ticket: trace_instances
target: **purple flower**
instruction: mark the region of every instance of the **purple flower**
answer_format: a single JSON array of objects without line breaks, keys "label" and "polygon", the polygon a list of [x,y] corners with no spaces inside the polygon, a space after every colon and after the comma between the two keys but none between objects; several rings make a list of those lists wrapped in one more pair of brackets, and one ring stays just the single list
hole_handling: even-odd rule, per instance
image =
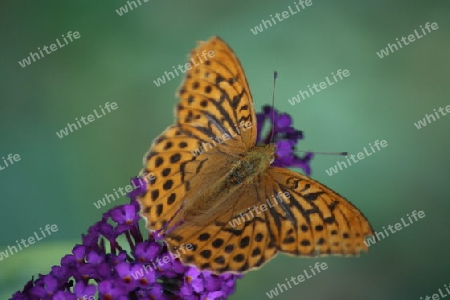
[{"label": "purple flower", "polygon": [[[149,234],[144,240],[139,227],[139,205],[136,198],[147,190],[146,180],[137,177],[131,180],[136,189],[129,194],[130,204],[116,206],[103,214],[101,220],[92,225],[82,237],[82,243],[73,247],[72,253],[63,257],[59,266],[53,266],[47,275],[39,275],[37,279],[32,278],[24,287],[22,291],[17,292],[10,298],[15,300],[62,299],[115,299],[148,299],[167,300],[176,299],[199,300],[214,300],[225,299],[235,292],[236,281],[243,276],[227,273],[216,275],[208,271],[201,271],[194,267],[183,265],[179,258],[170,254],[167,247],[163,242],[163,237],[154,232]],[[272,165],[283,167],[300,167],[309,175],[310,171],[309,162],[313,155],[309,153],[302,157],[295,155],[293,151],[298,141],[303,138],[302,133],[292,127],[292,118],[287,114],[280,113],[269,107],[263,107],[263,113],[257,114],[258,143],[274,142],[276,146],[276,158]],[[269,132],[263,137],[263,130],[267,120],[270,126]]]},{"label": "purple flower", "polygon": [[93,299],[95,298],[96,288],[96,286],[92,285],[85,284],[84,282],[80,281],[81,282],[77,282],[75,286],[74,291],[75,294],[78,299],[86,299],[86,300],[90,298]]},{"label": "purple flower", "polygon": [[[263,106],[263,112],[256,114],[257,122],[257,143],[264,144],[275,143],[276,146],[275,159],[272,165],[279,167],[297,167],[302,169],[307,175],[311,175],[311,169],[309,163],[313,157],[313,153],[307,152],[302,158],[294,153],[295,147],[298,141],[303,138],[303,132],[298,130],[291,126],[293,122],[291,116],[286,113],[280,113],[275,109],[269,106]],[[264,126],[267,122],[270,127],[268,131],[264,134]]]},{"label": "purple flower", "polygon": [[[139,212],[136,197],[142,193],[142,188],[139,193],[135,193],[129,204],[117,206],[103,214],[102,220],[96,223],[88,229],[88,233],[82,237],[83,244],[73,246],[72,254],[62,257],[60,266],[53,266],[49,274],[45,275],[39,275],[38,279],[28,281],[23,290],[14,294],[11,299],[45,299],[66,299],[70,300],[83,299],[131,299],[156,299],[160,300],[183,299],[225,299],[234,292],[236,281],[241,276],[229,275],[213,275],[208,272],[202,272],[192,267],[183,265],[178,258],[172,256],[161,238],[155,234],[149,234],[145,241],[139,229]],[[196,271],[196,279],[189,283],[187,274],[192,274]],[[183,298],[185,289],[189,290],[189,298]],[[126,243],[118,242],[121,237],[125,238]]]}]

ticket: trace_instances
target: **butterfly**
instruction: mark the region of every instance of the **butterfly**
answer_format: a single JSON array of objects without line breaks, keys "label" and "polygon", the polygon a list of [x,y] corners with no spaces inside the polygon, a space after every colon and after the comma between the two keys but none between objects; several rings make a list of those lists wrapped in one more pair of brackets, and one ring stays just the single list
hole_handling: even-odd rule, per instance
[{"label": "butterfly", "polygon": [[[153,174],[147,185],[147,191],[138,198],[141,208],[141,214],[146,220],[148,229],[162,235],[172,253],[189,244],[189,249],[180,257],[184,264],[193,265],[202,270],[209,270],[217,274],[226,272],[241,273],[259,267],[280,252],[298,256],[339,255],[354,256],[369,249],[364,242],[365,237],[374,234],[369,222],[357,208],[337,193],[315,180],[287,169],[272,166],[276,149],[274,144],[256,145],[257,131],[254,105],[245,74],[237,57],[228,45],[218,37],[213,37],[205,42],[199,42],[188,58],[198,65],[186,67],[186,76],[177,93],[180,100],[175,110],[175,123],[164,131],[154,142],[144,158],[144,168],[140,173]],[[204,53],[212,54],[199,61]]]}]

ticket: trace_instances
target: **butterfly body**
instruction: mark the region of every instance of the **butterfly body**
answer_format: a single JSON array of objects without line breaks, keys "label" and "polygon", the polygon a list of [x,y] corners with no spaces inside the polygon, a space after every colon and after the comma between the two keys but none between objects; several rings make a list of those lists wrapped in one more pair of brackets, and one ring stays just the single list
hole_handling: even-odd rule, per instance
[{"label": "butterfly body", "polygon": [[269,167],[271,163],[274,159],[275,147],[272,143],[268,145],[260,146],[256,146],[252,149],[247,152],[244,157],[240,159],[232,166],[228,176],[226,180],[226,186],[232,187],[242,183],[247,184],[251,184],[255,182],[260,175],[264,174]]},{"label": "butterfly body", "polygon": [[[208,224],[207,216],[214,216],[216,212],[221,210],[225,206],[229,205],[228,201],[234,201],[229,199],[229,195],[233,195],[238,190],[259,182],[258,178],[266,172],[274,158],[275,144],[267,144],[269,145],[256,146],[242,157],[240,156],[230,157],[229,163],[230,165],[230,171],[217,180],[210,185],[205,186],[194,194],[194,197],[185,202],[185,204],[180,210],[178,214],[179,218],[172,220],[171,224],[175,225],[177,220],[181,220],[198,224]],[[202,156],[197,159],[201,160]]]},{"label": "butterfly body", "polygon": [[149,230],[161,233],[173,253],[183,244],[190,244],[192,250],[179,258],[185,263],[217,273],[230,272],[241,273],[258,267],[271,259],[279,252],[300,256],[313,256],[330,254],[354,256],[369,249],[363,242],[366,236],[374,234],[370,224],[361,212],[347,200],[324,185],[308,177],[284,168],[273,167],[275,148],[273,144],[257,146],[257,127],[253,101],[244,72],[237,57],[224,41],[215,36],[206,42],[202,42],[189,54],[192,59],[203,53],[212,51],[215,55],[206,61],[188,70],[186,77],[178,92],[180,103],[176,106],[175,123],[164,131],[153,143],[144,159],[145,167],[141,173],[156,175],[147,183],[147,191],[137,199],[141,205],[141,215],[146,218]]}]

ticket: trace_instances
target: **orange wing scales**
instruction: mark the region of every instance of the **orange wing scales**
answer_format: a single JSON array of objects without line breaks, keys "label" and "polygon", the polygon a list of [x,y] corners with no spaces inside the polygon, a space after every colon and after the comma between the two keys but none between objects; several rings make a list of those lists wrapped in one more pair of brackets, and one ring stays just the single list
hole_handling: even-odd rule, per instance
[{"label": "orange wing scales", "polygon": [[[368,221],[360,211],[340,195],[323,185],[307,177],[285,169],[277,168],[270,168],[269,175],[281,191],[289,193],[289,200],[284,202],[288,207],[289,214],[294,215],[295,223],[291,222],[287,219],[283,224],[283,232],[287,229],[300,239],[295,243],[293,236],[283,236],[283,240],[279,237],[277,245],[281,245],[280,250],[288,253],[302,255],[336,254],[349,255],[358,255],[362,250],[367,251],[367,247],[363,242],[365,237],[374,233]],[[279,207],[278,213],[282,216],[288,213]]]},{"label": "orange wing scales", "polygon": [[191,58],[205,51],[213,51],[216,55],[188,71],[187,75],[177,94],[180,98],[176,113],[177,121],[182,129],[203,141],[211,141],[211,137],[221,137],[226,134],[236,140],[227,143],[228,147],[237,149],[229,152],[244,152],[249,147],[254,145],[256,138],[256,130],[243,130],[244,125],[249,121],[252,127],[256,123],[251,94],[246,81],[245,76],[238,60],[229,47],[219,38],[213,38],[206,43],[201,43],[191,54]]},{"label": "orange wing scales", "polygon": [[[265,262],[272,258],[277,252],[277,248],[268,234],[267,221],[264,216],[245,219],[236,219],[240,216],[232,205],[228,210],[223,212],[216,221],[206,227],[193,225],[178,227],[166,237],[170,249],[174,251],[183,243],[192,245],[194,249],[190,254],[181,258],[187,264],[192,264],[201,269],[207,269],[217,273],[230,272],[240,273],[258,267]],[[231,196],[235,198],[241,199],[244,194],[250,198],[247,199],[258,199],[257,189],[253,188]],[[233,219],[241,221],[233,223]]]},{"label": "orange wing scales", "polygon": [[139,198],[141,205],[141,212],[146,217],[149,227],[153,230],[161,230],[165,224],[169,222],[172,217],[180,207],[182,202],[180,200],[185,196],[186,192],[189,188],[189,179],[193,174],[186,174],[182,171],[186,163],[193,160],[192,151],[200,146],[199,140],[184,135],[178,127],[173,126],[166,129],[154,142],[149,152],[146,156],[146,168],[141,173],[145,172],[154,174],[154,176],[147,186],[147,192]]}]

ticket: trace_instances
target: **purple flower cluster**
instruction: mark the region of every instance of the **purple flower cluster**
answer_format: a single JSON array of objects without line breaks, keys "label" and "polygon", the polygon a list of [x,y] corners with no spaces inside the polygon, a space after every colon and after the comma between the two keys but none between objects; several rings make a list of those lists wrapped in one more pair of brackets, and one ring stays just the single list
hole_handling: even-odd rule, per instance
[{"label": "purple flower cluster", "polygon": [[225,299],[235,291],[236,280],[242,276],[230,274],[215,275],[207,271],[200,271],[193,267],[183,265],[179,259],[179,255],[170,253],[160,237],[150,233],[145,241],[139,229],[139,205],[135,197],[145,191],[146,184],[143,179],[136,178],[131,181],[137,188],[130,194],[131,204],[116,206],[104,214],[101,220],[89,228],[88,233],[81,238],[83,243],[74,247],[71,254],[63,257],[60,266],[53,266],[50,273],[46,275],[40,274],[36,280],[32,279],[27,283],[22,291],[14,294],[11,299],[18,300],[51,299],[58,300],[95,299],[95,294],[101,299],[143,299],[166,300],[172,299],[203,300]]},{"label": "purple flower cluster", "polygon": [[[303,138],[303,132],[298,130],[291,126],[293,122],[291,116],[286,113],[280,113],[275,109],[269,106],[263,106],[263,112],[256,114],[257,122],[257,143],[262,144],[267,144],[273,141],[276,145],[275,159],[272,165],[279,167],[294,167],[301,168],[308,176],[311,173],[310,162],[313,157],[313,153],[308,152],[302,157],[301,157],[293,153],[297,142]],[[266,122],[269,123],[270,128],[267,133],[263,136],[263,128]]]},{"label": "purple flower cluster", "polygon": [[[130,204],[116,206],[102,215],[102,219],[89,228],[87,234],[82,236],[82,244],[75,245],[71,254],[63,257],[60,266],[53,266],[50,273],[46,275],[39,274],[37,279],[32,279],[24,286],[23,290],[15,293],[11,299],[18,300],[52,299],[57,300],[90,300],[95,298],[111,300],[138,299],[169,300],[169,299],[206,300],[225,299],[235,291],[236,280],[243,276],[229,273],[215,275],[208,271],[200,271],[194,267],[183,265],[179,258],[180,254],[171,254],[160,236],[151,232],[145,240],[139,228],[139,205],[135,198],[146,191],[147,183],[141,178],[134,178],[131,183],[137,188],[129,194]],[[302,137],[302,132],[291,127],[292,119],[288,114],[280,113],[270,107],[263,107],[263,113],[257,115],[258,143],[275,142],[277,148],[274,166],[285,167],[300,167],[309,175],[310,171],[309,163],[313,155],[309,152],[303,157],[296,156],[293,152],[295,145]],[[271,127],[266,137],[262,138],[264,121],[270,121]]]}]

